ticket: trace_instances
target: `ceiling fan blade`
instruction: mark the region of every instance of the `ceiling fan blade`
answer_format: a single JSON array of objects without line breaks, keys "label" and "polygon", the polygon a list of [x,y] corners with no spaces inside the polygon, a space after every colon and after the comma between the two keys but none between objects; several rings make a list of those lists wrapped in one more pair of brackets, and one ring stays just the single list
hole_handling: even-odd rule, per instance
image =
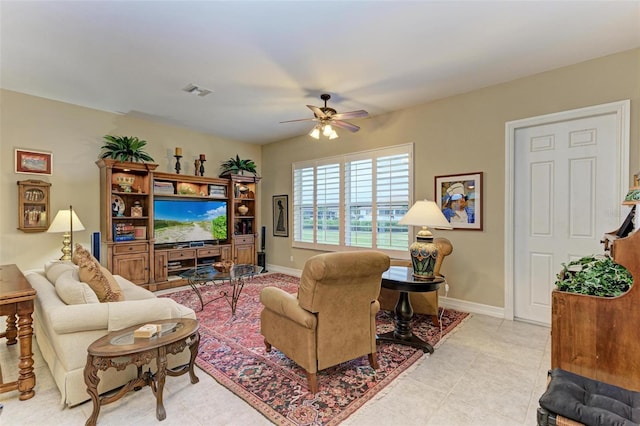
[{"label": "ceiling fan blade", "polygon": [[357,132],[360,128],[360,127],[350,123],[344,121],[338,120],[331,120],[329,123],[338,127],[346,129],[352,132]]},{"label": "ceiling fan blade", "polygon": [[315,118],[306,118],[304,119],[298,119],[294,120],[282,121],[279,123],[299,122],[302,121],[319,121]]},{"label": "ceiling fan blade", "polygon": [[328,116],[318,107],[310,105],[307,105],[307,107],[313,111],[317,118],[321,118],[319,119],[325,118]]},{"label": "ceiling fan blade", "polygon": [[348,112],[333,114],[332,118],[340,120],[344,119],[348,119],[359,118],[368,117],[368,112],[364,110],[355,110],[357,111],[352,111]]}]

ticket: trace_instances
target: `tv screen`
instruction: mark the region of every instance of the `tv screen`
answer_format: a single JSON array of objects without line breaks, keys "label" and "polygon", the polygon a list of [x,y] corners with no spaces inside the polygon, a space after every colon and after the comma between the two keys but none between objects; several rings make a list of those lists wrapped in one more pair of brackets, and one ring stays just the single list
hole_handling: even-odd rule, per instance
[{"label": "tv screen", "polygon": [[200,200],[174,199],[168,200],[154,199],[154,230],[155,244],[184,243],[198,241],[227,240],[227,202],[223,200]]}]

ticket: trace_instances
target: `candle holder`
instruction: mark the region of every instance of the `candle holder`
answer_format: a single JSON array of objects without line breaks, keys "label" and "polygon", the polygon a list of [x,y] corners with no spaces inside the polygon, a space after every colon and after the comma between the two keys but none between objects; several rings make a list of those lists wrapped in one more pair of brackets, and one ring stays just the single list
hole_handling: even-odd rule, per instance
[{"label": "candle holder", "polygon": [[205,172],[204,165],[205,159],[200,159],[200,165],[199,170],[200,172],[200,176],[204,176],[204,170]]},{"label": "candle holder", "polygon": [[198,159],[197,158],[194,162],[195,176],[198,176],[200,165],[200,160]]},{"label": "candle holder", "polygon": [[176,174],[180,174],[181,167],[180,162],[180,158],[182,158],[182,156],[180,155],[174,155],[174,156],[176,159],[175,168]]}]

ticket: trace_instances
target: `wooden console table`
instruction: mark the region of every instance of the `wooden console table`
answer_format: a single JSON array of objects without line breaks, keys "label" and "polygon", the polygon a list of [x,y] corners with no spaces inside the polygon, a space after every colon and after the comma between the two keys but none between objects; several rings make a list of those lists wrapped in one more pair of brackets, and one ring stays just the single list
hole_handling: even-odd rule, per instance
[{"label": "wooden console table", "polygon": [[36,293],[22,273],[16,265],[0,265],[0,316],[7,316],[6,332],[0,334],[0,338],[3,337],[7,339],[6,345],[13,345],[20,341],[20,355],[18,364],[19,374],[17,381],[4,383],[0,372],[0,393],[16,390],[20,391],[19,400],[28,400],[35,395],[34,390],[36,379],[33,367],[32,338],[33,333],[32,318]]}]

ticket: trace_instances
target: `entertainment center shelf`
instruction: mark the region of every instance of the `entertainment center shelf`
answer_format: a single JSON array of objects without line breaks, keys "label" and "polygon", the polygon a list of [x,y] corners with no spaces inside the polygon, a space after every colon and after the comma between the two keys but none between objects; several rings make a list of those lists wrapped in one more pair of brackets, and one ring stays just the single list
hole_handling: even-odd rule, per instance
[{"label": "entertainment center shelf", "polygon": [[100,170],[101,200],[101,232],[107,267],[111,271],[153,291],[185,285],[187,281],[180,278],[179,274],[193,267],[207,265],[224,260],[230,260],[237,264],[255,264],[257,260],[255,239],[257,228],[257,184],[261,178],[250,176],[231,175],[227,178],[193,176],[156,172],[157,164],[121,162],[110,159],[103,159],[96,162]]}]

